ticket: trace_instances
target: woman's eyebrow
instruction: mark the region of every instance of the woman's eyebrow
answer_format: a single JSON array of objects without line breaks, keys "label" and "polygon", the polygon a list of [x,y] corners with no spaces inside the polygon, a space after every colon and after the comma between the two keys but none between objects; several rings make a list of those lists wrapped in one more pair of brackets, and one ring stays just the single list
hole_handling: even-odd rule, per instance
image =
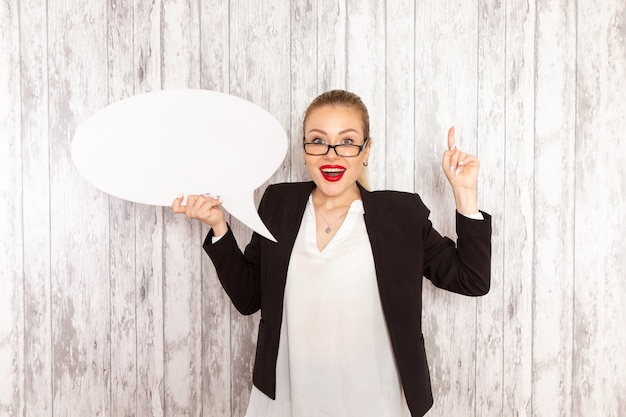
[{"label": "woman's eyebrow", "polygon": [[[313,128],[308,131],[308,133],[310,133],[317,132],[325,135],[328,133],[327,132],[321,129],[315,128]],[[350,128],[338,132],[339,135],[344,134],[350,132],[359,133],[356,129]]]},{"label": "woman's eyebrow", "polygon": [[316,132],[326,135],[327,133],[323,130],[315,128],[311,129],[307,132],[310,133]]}]

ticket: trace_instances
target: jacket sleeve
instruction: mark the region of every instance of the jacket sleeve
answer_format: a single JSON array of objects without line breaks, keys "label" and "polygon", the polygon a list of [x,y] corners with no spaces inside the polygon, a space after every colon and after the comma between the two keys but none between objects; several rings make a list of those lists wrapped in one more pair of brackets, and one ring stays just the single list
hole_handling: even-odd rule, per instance
[{"label": "jacket sleeve", "polygon": [[[255,314],[261,307],[260,260],[260,244],[261,236],[254,232],[251,239],[244,252],[241,251],[229,226],[227,233],[216,242],[212,243],[213,231],[209,232],[204,242],[203,247],[215,266],[218,277],[223,287],[237,310],[244,315]],[[261,200],[259,211],[261,211],[267,192]]]},{"label": "jacket sleeve", "polygon": [[485,220],[476,220],[465,217],[457,212],[456,217],[457,243],[446,237],[442,237],[433,227],[429,219],[425,219],[422,232],[424,248],[424,275],[437,287],[461,294],[472,296],[479,296],[488,293],[490,286],[491,256],[491,215],[481,211]]}]

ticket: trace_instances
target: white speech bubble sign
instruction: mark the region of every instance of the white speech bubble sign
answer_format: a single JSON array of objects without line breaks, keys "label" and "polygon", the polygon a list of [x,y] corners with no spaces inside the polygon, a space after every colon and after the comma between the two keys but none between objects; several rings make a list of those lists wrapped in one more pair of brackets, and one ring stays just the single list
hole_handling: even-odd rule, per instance
[{"label": "white speech bubble sign", "polygon": [[78,171],[87,181],[104,192],[129,201],[158,206],[170,206],[174,199],[181,195],[212,193],[221,197],[225,209],[253,230],[272,241],[276,240],[259,217],[254,202],[254,190],[262,185],[280,166],[288,149],[287,135],[281,124],[266,110],[239,97],[209,90],[185,89],[181,90],[163,90],[136,95],[112,104],[95,113],[77,128],[72,145],[72,159]]}]

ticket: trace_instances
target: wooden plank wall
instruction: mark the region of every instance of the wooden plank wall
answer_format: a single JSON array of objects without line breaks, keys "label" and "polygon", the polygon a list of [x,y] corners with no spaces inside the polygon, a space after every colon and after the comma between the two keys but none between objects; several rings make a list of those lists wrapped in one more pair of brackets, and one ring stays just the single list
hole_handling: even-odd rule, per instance
[{"label": "wooden plank wall", "polygon": [[[493,214],[493,286],[489,295],[475,300],[445,293],[425,283],[424,325],[436,401],[428,416],[588,416],[617,417],[626,416],[626,245],[625,241],[626,149],[626,3],[622,0],[395,1],[317,0],[240,1],[118,0],[0,0],[0,416],[242,416],[246,408],[258,316],[242,317],[230,306],[200,245],[207,228],[172,215],[169,209],[133,204],[105,195],[82,180],[72,165],[69,150],[76,125],[103,106],[134,94],[165,88],[205,88],[239,95],[269,110],[286,128],[291,139],[289,154],[270,182],[307,179],[300,146],[302,114],[308,102],[322,90],[345,87],[360,94],[370,109],[374,147],[370,165],[373,187],[419,192],[432,210],[432,220],[441,231],[454,236],[453,201],[439,166],[448,126],[456,125],[462,147],[481,158],[480,207]],[[231,223],[242,245],[251,232],[233,218]]]}]

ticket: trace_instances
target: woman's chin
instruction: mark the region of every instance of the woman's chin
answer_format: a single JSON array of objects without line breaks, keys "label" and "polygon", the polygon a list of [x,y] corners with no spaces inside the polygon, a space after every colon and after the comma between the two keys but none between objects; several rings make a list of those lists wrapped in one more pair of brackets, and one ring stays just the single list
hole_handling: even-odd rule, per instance
[{"label": "woman's chin", "polygon": [[358,195],[358,188],[355,181],[348,183],[344,177],[341,181],[328,181],[324,179],[318,179],[314,181],[316,185],[318,192],[325,196],[330,197],[341,197],[345,195],[351,195],[355,193]]}]

